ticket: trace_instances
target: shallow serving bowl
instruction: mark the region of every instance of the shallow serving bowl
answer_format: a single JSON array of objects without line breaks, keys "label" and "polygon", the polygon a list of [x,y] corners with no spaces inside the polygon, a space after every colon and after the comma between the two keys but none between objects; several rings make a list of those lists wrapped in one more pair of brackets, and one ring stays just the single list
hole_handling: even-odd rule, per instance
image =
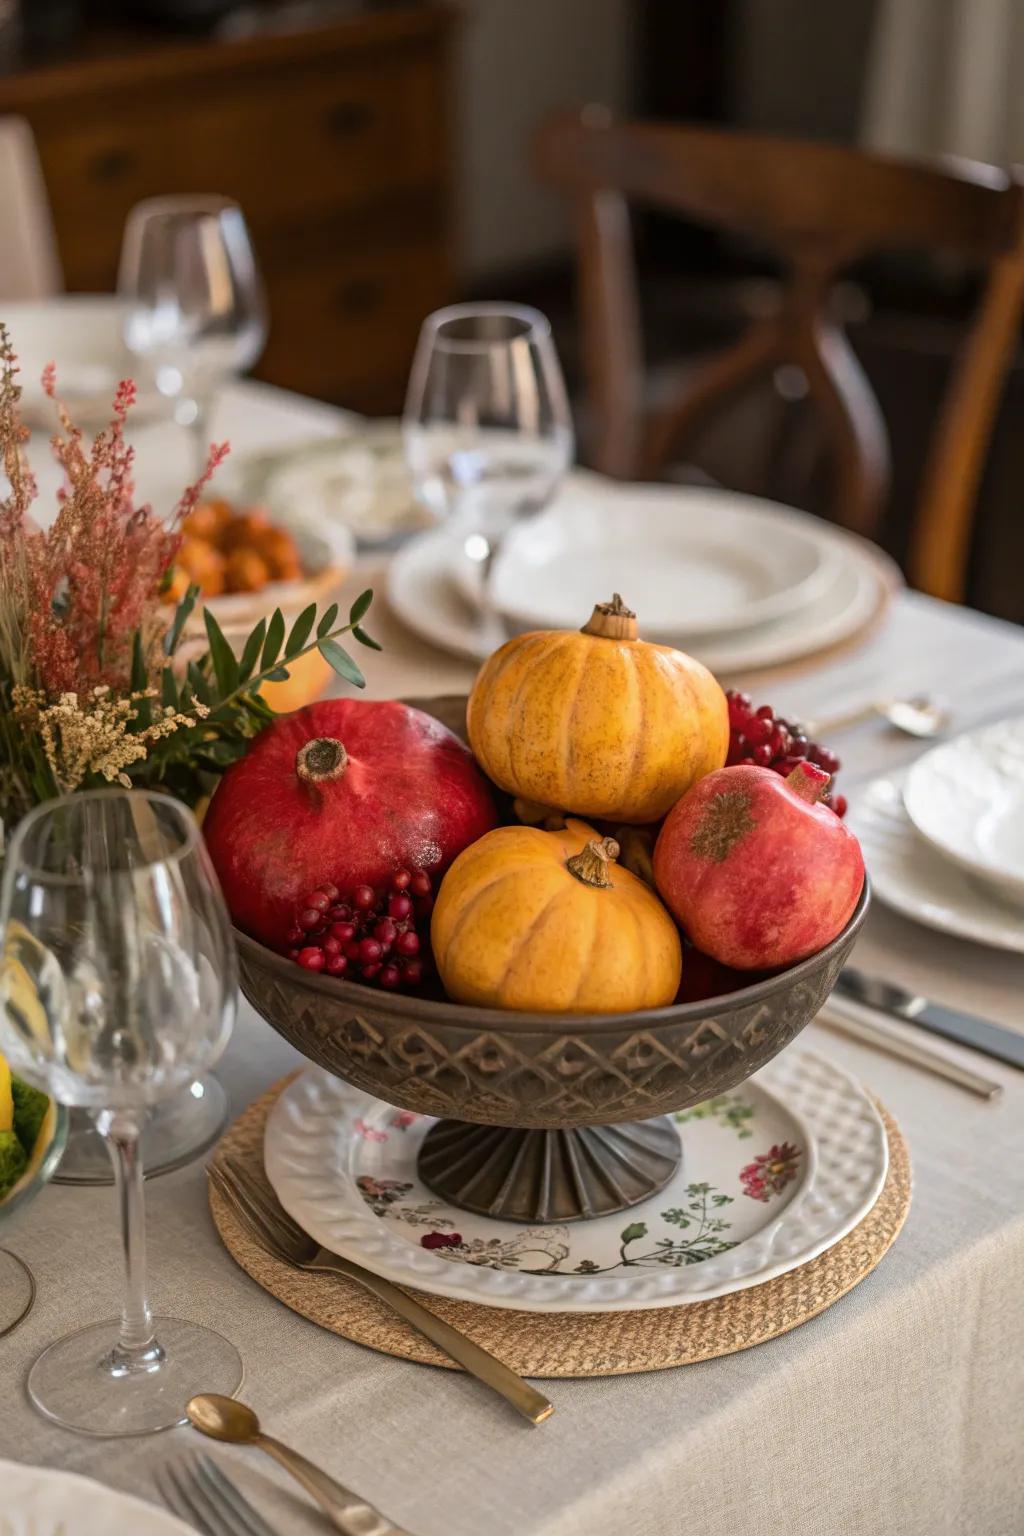
[{"label": "shallow serving bowl", "polygon": [[[681,1157],[677,1128],[664,1117],[734,1088],[772,1059],[813,1019],[831,992],[866,914],[870,897],[868,882],[845,929],[821,951],[785,971],[718,998],[620,1014],[531,1013],[470,1006],[389,992],[311,972],[236,930],[242,991],[255,1009],[306,1057],[331,1073],[403,1109],[438,1117],[420,1152],[419,1174],[432,1189],[470,1210],[518,1219],[572,1220],[630,1206],[658,1191],[674,1175]],[[465,697],[409,700],[464,735]]]},{"label": "shallow serving bowl", "polygon": [[237,936],[242,990],[254,1007],[295,1047],[317,1065],[396,1106],[442,1118],[425,1142],[419,1169],[426,1182],[450,1199],[488,1214],[565,1220],[634,1204],[662,1187],[679,1163],[677,1132],[661,1117],[732,1089],[772,1059],[810,1022],[828,998],[868,910],[868,885],[843,933],[821,951],[788,970],[721,997],[617,1015],[536,1014],[473,1007],[390,993],[306,971],[240,932]]},{"label": "shallow serving bowl", "polygon": [[325,1069],[403,1109],[487,1125],[553,1130],[605,1124],[677,1111],[732,1089],[773,1058],[810,1022],[828,997],[867,911],[869,896],[866,886],[848,925],[830,945],[794,967],[735,992],[710,999],[621,1014],[541,1014],[481,1008],[387,992],[308,971],[237,931],[242,990],[256,1009],[305,1056]]}]

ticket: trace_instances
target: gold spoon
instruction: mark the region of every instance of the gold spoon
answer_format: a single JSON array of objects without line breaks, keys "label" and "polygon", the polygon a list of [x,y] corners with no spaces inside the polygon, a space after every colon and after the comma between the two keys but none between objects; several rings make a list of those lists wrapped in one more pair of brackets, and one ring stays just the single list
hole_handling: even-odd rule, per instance
[{"label": "gold spoon", "polygon": [[301,1455],[274,1438],[263,1433],[257,1416],[252,1409],[237,1400],[216,1393],[205,1393],[193,1397],[186,1406],[187,1417],[195,1428],[211,1438],[229,1443],[253,1445],[262,1450],[286,1469],[327,1514],[335,1528],[349,1536],[411,1536],[408,1532],[394,1525],[377,1509],[333,1479]]},{"label": "gold spoon", "polygon": [[830,717],[804,722],[805,731],[820,739],[838,731],[875,718],[882,718],[892,729],[918,739],[927,740],[939,735],[951,721],[952,711],[941,702],[925,694],[909,698],[895,698],[869,701]]}]

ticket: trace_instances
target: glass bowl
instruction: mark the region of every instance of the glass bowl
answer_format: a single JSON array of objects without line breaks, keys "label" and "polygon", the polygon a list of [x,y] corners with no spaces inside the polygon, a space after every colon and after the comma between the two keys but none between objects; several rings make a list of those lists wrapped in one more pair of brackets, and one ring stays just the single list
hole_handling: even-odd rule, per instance
[{"label": "glass bowl", "polygon": [[[59,1163],[67,1141],[69,1117],[67,1109],[51,1099],[49,1108],[41,1126],[40,1135],[26,1171],[0,1202],[0,1233],[17,1212],[25,1208],[52,1177]],[[0,1338],[12,1331],[25,1317],[33,1304],[35,1293],[35,1281],[27,1265],[13,1253],[0,1246]]]}]

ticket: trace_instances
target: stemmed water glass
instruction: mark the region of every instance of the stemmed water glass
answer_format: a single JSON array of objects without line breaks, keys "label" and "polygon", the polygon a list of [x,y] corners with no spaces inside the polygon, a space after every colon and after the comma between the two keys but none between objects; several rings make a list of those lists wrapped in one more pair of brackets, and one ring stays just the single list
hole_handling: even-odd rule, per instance
[{"label": "stemmed water glass", "polygon": [[405,456],[417,496],[437,518],[450,517],[464,560],[476,570],[478,599],[493,628],[497,624],[490,578],[504,539],[516,523],[539,512],[554,496],[572,459],[574,439],[567,395],[548,320],[529,306],[489,302],[454,305],[431,314],[423,324],[410,377],[403,421]]},{"label": "stemmed water glass", "polygon": [[179,1091],[219,1057],[229,1037],[236,1005],[236,966],[227,913],[195,820],[186,808],[163,794],[105,788],[44,803],[22,820],[8,846],[0,906],[4,935],[0,966],[0,1041],[14,1071],[61,1103],[89,1110],[112,1159],[126,1270],[126,1295],[121,1319],[90,1325],[50,1345],[32,1366],[28,1382],[30,1397],[44,1414],[69,1428],[106,1437],[151,1432],[182,1422],[186,1401],[200,1389],[234,1393],[241,1380],[241,1360],[235,1347],[208,1327],[151,1314],[147,1298],[143,1178],[138,1142],[148,1107]]},{"label": "stemmed water glass", "polygon": [[220,196],[170,196],[145,200],[130,210],[123,238],[117,290],[125,302],[124,336],[129,350],[150,367],[157,390],[174,402],[174,419],[192,431],[197,475],[204,468],[209,445],[209,415],[216,391],[230,378],[250,368],[264,348],[267,330],[264,296],[244,216],[238,205]]}]

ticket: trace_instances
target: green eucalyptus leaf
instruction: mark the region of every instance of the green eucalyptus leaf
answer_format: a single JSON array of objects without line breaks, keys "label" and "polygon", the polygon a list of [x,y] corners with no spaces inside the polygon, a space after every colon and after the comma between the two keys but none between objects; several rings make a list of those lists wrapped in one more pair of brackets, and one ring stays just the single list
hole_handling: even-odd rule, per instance
[{"label": "green eucalyptus leaf", "polygon": [[212,692],[208,680],[196,662],[190,661],[187,667],[187,678],[192,690],[193,695],[201,702],[208,705],[212,702]]},{"label": "green eucalyptus leaf", "polygon": [[148,684],[148,677],[143,646],[141,631],[137,629],[133,635],[131,668],[130,677],[130,692],[140,692],[145,690]]},{"label": "green eucalyptus leaf", "polygon": [[354,625],[351,632],[356,640],[365,647],[378,651],[382,651],[383,647],[359,625]]},{"label": "green eucalyptus leaf", "polygon": [[326,638],[319,641],[319,652],[340,677],[360,688],[365,686],[365,679],[357,665],[343,648],[334,639]]},{"label": "green eucalyptus leaf", "polygon": [[338,603],[332,603],[321,618],[317,627],[317,635],[318,639],[322,639],[329,634],[333,626],[338,615]]},{"label": "green eucalyptus leaf", "polygon": [[288,668],[284,666],[274,668],[274,670],[266,674],[266,680],[271,681],[282,681],[287,680],[290,674]]},{"label": "green eucalyptus leaf", "polygon": [[266,636],[267,626],[267,621],[264,617],[253,630],[246,642],[239,663],[239,677],[240,683],[246,681],[251,677],[261,653]]},{"label": "green eucalyptus leaf", "polygon": [[239,682],[239,667],[233,652],[210,609],[206,607],[203,613],[204,621],[209,643],[210,654],[219,692],[223,697],[234,691]]},{"label": "green eucalyptus leaf", "polygon": [[352,627],[358,624],[368,611],[372,603],[374,594],[372,589],[367,589],[359,595],[350,608],[349,623]]},{"label": "green eucalyptus leaf", "polygon": [[278,659],[285,634],[285,621],[281,611],[278,607],[274,612],[269,622],[261,660],[260,669],[264,670],[272,665]]},{"label": "green eucalyptus leaf", "polygon": [[194,608],[200,592],[198,584],[191,583],[177,606],[172,624],[165,637],[164,642],[165,655],[172,655],[179,642],[186,623]]},{"label": "green eucalyptus leaf", "polygon": [[312,603],[300,613],[295,622],[290,633],[285,650],[285,659],[290,659],[303,649],[308,639],[316,617],[316,604]]}]

